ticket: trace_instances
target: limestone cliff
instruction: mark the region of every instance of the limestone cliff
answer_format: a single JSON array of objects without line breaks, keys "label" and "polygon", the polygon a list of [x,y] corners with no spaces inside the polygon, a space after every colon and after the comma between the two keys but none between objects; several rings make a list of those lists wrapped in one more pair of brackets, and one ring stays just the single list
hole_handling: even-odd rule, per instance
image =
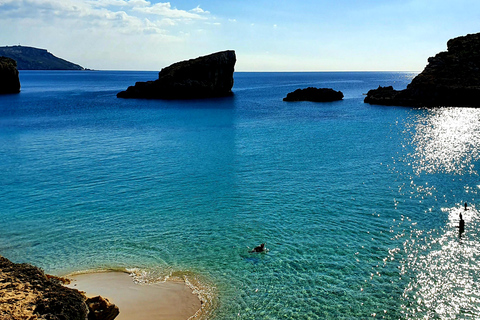
[{"label": "limestone cliff", "polygon": [[227,96],[232,94],[234,66],[236,61],[235,51],[224,51],[193,59],[176,63],[159,71],[159,77],[156,81],[138,82],[134,86],[130,86],[126,91],[119,92],[116,97],[123,98],[171,99],[187,99],[206,98]]},{"label": "limestone cliff", "polygon": [[429,107],[444,106],[457,106],[480,107],[480,33],[475,34],[471,34],[449,40],[447,44],[448,51],[439,53],[434,57],[428,58],[428,64],[424,70],[412,80],[406,89],[398,91],[390,87],[381,87],[369,91],[364,101],[371,104],[410,106],[421,107],[425,106]]},{"label": "limestone cliff", "polygon": [[17,69],[16,61],[12,59],[6,57],[0,56],[0,94],[18,93],[20,92],[20,88],[19,73]]}]

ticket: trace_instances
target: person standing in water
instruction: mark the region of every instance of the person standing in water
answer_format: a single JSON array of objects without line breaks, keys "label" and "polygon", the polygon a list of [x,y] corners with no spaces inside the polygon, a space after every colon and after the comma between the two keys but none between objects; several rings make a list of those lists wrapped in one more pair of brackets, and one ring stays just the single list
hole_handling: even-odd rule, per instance
[{"label": "person standing in water", "polygon": [[465,202],[464,205],[465,210],[467,210],[467,202]]},{"label": "person standing in water", "polygon": [[460,238],[463,232],[464,232],[465,222],[463,219],[462,215],[460,212],[459,229],[459,236]]}]

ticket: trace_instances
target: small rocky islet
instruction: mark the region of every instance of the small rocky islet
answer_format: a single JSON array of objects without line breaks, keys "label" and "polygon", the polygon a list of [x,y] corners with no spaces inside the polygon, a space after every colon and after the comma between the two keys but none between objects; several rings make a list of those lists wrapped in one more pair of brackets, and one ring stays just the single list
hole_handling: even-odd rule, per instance
[{"label": "small rocky islet", "polygon": [[301,101],[322,102],[330,102],[335,101],[342,100],[344,96],[341,91],[336,91],[330,88],[319,88],[310,87],[303,89],[298,89],[294,91],[287,94],[283,101],[290,101],[288,102],[297,101]]}]

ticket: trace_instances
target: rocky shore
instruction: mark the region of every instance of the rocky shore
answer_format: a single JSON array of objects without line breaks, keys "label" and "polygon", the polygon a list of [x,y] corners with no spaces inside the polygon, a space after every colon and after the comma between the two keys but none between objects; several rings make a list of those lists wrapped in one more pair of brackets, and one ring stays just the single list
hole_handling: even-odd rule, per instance
[{"label": "rocky shore", "polygon": [[1,256],[0,257],[0,319],[7,320],[84,320],[98,320],[102,319],[107,320],[113,320],[119,313],[118,308],[101,297],[95,297],[88,300],[84,294],[77,290],[65,287],[62,282],[68,280],[56,277],[47,275],[40,269],[34,266],[27,264],[16,264]]},{"label": "rocky shore", "polygon": [[117,94],[118,98],[170,99],[191,99],[221,97],[230,95],[232,94],[234,66],[236,62],[236,56],[234,50],[219,52],[189,60],[178,62],[161,70],[158,79],[154,81],[138,82],[133,86],[128,87],[126,91],[123,91]]},{"label": "rocky shore", "polygon": [[20,86],[19,73],[17,69],[17,65],[16,61],[10,58],[6,57],[0,56],[0,94],[5,94],[20,93]]},{"label": "rocky shore", "polygon": [[480,107],[480,33],[450,39],[447,43],[448,50],[428,59],[428,64],[421,74],[420,72],[404,90],[394,90],[392,86],[386,87],[380,87],[368,92],[364,102],[372,104],[423,107],[441,107],[446,106],[469,107]]}]

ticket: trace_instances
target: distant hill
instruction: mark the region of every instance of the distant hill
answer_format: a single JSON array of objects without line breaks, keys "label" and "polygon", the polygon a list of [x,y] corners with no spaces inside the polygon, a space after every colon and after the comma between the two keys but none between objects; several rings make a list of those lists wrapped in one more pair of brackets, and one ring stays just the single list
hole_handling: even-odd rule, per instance
[{"label": "distant hill", "polygon": [[48,52],[47,50],[24,46],[5,46],[0,48],[0,56],[8,57],[17,61],[17,70],[86,70],[81,66],[57,57]]}]

